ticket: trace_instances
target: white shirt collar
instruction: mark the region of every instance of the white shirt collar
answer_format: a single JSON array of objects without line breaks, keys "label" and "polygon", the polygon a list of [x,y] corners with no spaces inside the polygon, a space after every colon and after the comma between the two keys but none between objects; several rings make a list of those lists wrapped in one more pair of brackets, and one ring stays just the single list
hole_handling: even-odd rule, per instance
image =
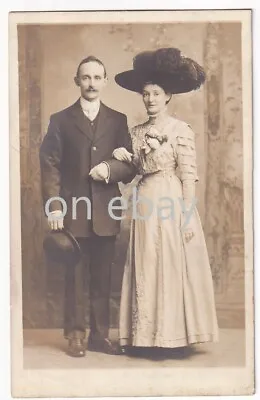
[{"label": "white shirt collar", "polygon": [[80,97],[80,103],[83,110],[84,111],[89,111],[98,113],[100,106],[100,99],[96,99],[96,100],[91,102],[87,100],[82,97]]}]

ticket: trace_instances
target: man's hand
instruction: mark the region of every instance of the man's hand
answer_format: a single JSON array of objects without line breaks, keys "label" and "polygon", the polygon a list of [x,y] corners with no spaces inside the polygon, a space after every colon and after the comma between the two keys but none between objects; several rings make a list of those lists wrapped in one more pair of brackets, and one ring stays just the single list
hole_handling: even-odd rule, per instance
[{"label": "man's hand", "polygon": [[109,170],[107,164],[104,162],[103,162],[93,167],[89,173],[93,180],[98,181],[104,181],[108,178],[109,174]]},{"label": "man's hand", "polygon": [[59,230],[63,229],[64,225],[62,211],[58,210],[54,210],[56,211],[51,212],[48,217],[48,223],[49,227],[53,230]]}]

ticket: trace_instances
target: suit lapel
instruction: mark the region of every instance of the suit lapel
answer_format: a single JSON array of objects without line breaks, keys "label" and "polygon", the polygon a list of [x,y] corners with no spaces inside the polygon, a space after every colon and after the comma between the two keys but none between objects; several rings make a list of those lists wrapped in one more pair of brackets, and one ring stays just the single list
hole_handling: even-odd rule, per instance
[{"label": "suit lapel", "polygon": [[74,121],[75,124],[80,131],[80,132],[84,134],[92,141],[93,139],[93,134],[91,129],[88,123],[80,104],[80,100],[79,100],[71,107],[70,112],[73,117]]},{"label": "suit lapel", "polygon": [[107,133],[107,129],[109,118],[110,120],[110,115],[106,106],[101,102],[100,107],[97,124],[96,131],[94,135],[87,121],[83,111],[80,104],[80,100],[79,100],[71,107],[70,112],[74,119],[74,122],[78,129],[90,139],[90,140],[95,142],[99,140],[103,135]]},{"label": "suit lapel", "polygon": [[108,125],[110,117],[110,115],[107,107],[101,102],[100,105],[100,109],[98,117],[96,130],[94,136],[94,142],[98,141],[102,136],[108,132]]}]

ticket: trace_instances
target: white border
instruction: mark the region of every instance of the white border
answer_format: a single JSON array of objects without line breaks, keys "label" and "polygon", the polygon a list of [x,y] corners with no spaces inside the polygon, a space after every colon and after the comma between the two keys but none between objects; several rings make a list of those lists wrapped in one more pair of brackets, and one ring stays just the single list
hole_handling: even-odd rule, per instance
[{"label": "white border", "polygon": [[[4,185],[3,193],[8,193],[8,139],[5,134],[8,130],[8,108],[6,99],[8,98],[8,59],[7,12],[17,10],[48,10],[71,9],[75,10],[80,9],[94,9],[90,6],[86,7],[86,1],[79,1],[75,0],[71,2],[45,0],[45,1],[29,1],[24,2],[18,1],[9,1],[8,5],[3,3],[1,5],[0,23],[1,35],[1,45],[4,44],[4,48],[1,54],[5,53],[1,63],[2,89],[1,104],[0,108],[2,125],[2,135],[0,135],[0,149],[3,149],[0,159],[0,170],[4,172],[2,179],[2,185]],[[8,328],[9,314],[9,272],[8,268],[9,264],[9,220],[8,216],[9,202],[8,196],[1,196],[0,202],[1,210],[4,210],[0,220],[4,222],[1,239],[1,259],[3,263],[0,269],[2,286],[0,292],[0,304],[4,306],[4,311],[1,312],[2,319],[5,323],[5,328],[0,330],[0,343],[4,345],[1,350],[1,355],[2,371],[7,371],[5,377],[2,373],[3,385],[0,380],[1,398],[9,398],[10,393],[9,386],[10,381],[9,374],[10,369],[9,356],[9,342],[10,332]],[[231,8],[235,6],[237,8],[255,8],[253,20],[254,22],[253,28],[255,41],[254,44],[254,100],[257,105],[257,93],[259,93],[259,84],[258,73],[259,69],[258,50],[259,45],[256,39],[259,34],[259,25],[260,27],[258,6],[256,1],[212,1],[197,1],[194,7],[194,1],[174,1],[174,7],[184,9],[198,9],[205,8],[209,9],[220,8]],[[94,3],[96,9],[117,9],[121,8],[128,9],[148,9],[158,8],[158,1],[112,1],[109,5],[96,0]],[[259,134],[257,114],[258,111],[255,105],[254,132],[255,130],[254,145],[254,149],[259,148]],[[255,190],[254,196],[255,208],[255,222],[259,221],[258,214],[258,207],[259,201],[258,190]],[[172,9],[172,2],[160,1],[160,8],[168,9]],[[254,165],[255,173],[254,183],[257,184],[258,161],[259,157],[255,156],[255,161]],[[255,262],[257,267],[258,255],[256,237],[255,240]],[[258,290],[256,282],[256,295],[255,302],[257,303]],[[258,225],[255,223],[255,233],[258,234]],[[257,328],[258,333],[258,319],[256,318]],[[257,279],[257,269],[256,267],[255,276]]]}]

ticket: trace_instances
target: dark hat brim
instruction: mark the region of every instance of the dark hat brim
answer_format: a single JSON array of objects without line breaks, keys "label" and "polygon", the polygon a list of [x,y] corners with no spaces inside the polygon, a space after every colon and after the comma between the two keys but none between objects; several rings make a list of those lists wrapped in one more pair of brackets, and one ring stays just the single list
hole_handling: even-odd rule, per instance
[{"label": "dark hat brim", "polygon": [[76,251],[81,255],[81,249],[79,244],[75,237],[73,236],[71,232],[65,229],[63,229],[63,231],[71,240],[73,244]]},{"label": "dark hat brim", "polygon": [[81,249],[79,244],[75,237],[68,231],[64,229],[57,231],[52,231],[44,238],[43,246],[48,256],[52,261],[67,264],[73,265],[77,264],[80,260],[82,256]]},{"label": "dark hat brim", "polygon": [[160,86],[169,93],[174,94],[186,93],[196,89],[196,85],[193,79],[181,72],[171,73],[163,73],[152,71],[138,71],[134,70],[129,70],[119,73],[115,76],[115,80],[118,85],[125,89],[135,92],[142,93],[145,84],[151,82]]}]

